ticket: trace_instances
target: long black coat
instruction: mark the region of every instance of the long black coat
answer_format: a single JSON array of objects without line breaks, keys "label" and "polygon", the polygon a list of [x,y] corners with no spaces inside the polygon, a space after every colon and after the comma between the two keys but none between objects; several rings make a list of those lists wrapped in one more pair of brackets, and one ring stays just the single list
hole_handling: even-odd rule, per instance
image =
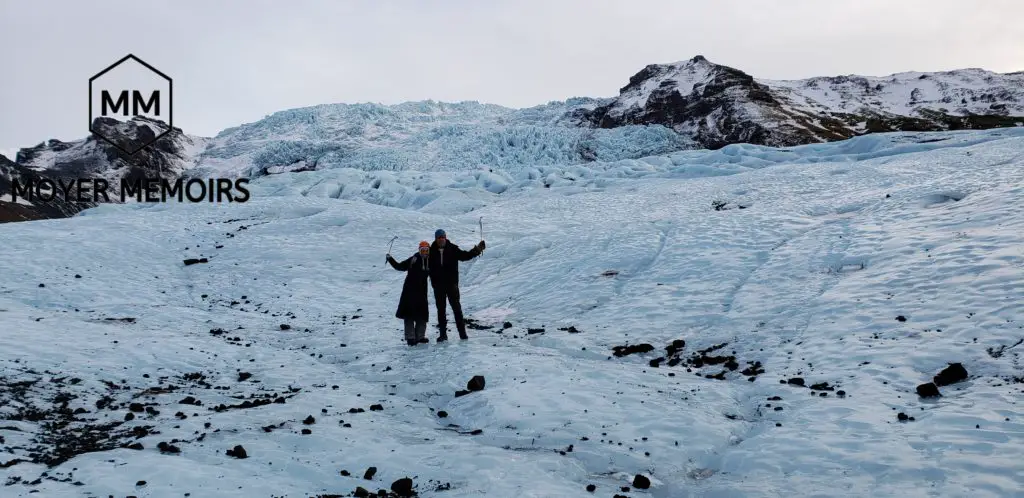
[{"label": "long black coat", "polygon": [[446,241],[443,251],[435,239],[430,248],[429,257],[429,267],[432,287],[447,289],[458,285],[459,280],[458,265],[459,261],[468,261],[479,255],[481,251],[476,247],[468,251],[463,250],[450,241]]},{"label": "long black coat", "polygon": [[397,262],[393,259],[388,260],[392,267],[399,271],[407,272],[398,308],[395,316],[400,319],[429,320],[429,312],[427,288],[429,273],[428,260],[417,253],[402,262]]}]

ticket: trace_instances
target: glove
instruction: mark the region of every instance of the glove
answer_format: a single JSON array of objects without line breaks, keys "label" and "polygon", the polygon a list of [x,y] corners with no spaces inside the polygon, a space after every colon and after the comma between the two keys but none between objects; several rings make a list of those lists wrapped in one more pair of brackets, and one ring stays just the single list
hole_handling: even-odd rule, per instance
[{"label": "glove", "polygon": [[478,244],[477,246],[480,251],[482,251],[484,250],[486,246],[484,241],[482,239]]},{"label": "glove", "polygon": [[386,257],[386,262],[390,262],[393,261],[393,257],[389,254],[387,254]]}]

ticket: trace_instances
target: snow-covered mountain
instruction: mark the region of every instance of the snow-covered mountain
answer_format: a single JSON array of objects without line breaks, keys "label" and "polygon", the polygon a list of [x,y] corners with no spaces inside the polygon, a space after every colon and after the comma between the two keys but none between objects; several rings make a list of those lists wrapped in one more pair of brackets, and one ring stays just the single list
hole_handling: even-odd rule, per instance
[{"label": "snow-covered mountain", "polygon": [[629,124],[662,124],[693,138],[705,147],[716,148],[733,143],[749,143],[783,146],[844,139],[869,132],[980,129],[1004,126],[1024,126],[1024,72],[1001,74],[979,69],[968,69],[930,73],[908,72],[882,77],[844,76],[782,81],[759,79],[733,68],[713,63],[701,55],[687,61],[649,65],[632,77],[616,99],[597,108],[577,111],[576,117],[582,122],[605,128],[612,128]]},{"label": "snow-covered mountain", "polygon": [[[52,139],[32,147],[18,150],[14,163],[0,155],[0,218],[17,218],[23,215],[30,218],[64,216],[95,206],[93,202],[67,202],[60,196],[50,202],[37,201],[20,203],[20,207],[12,206],[11,183],[14,179],[20,179],[22,184],[41,179],[72,181],[81,178],[101,178],[109,181],[111,194],[116,200],[121,179],[150,178],[177,179],[186,170],[195,166],[195,162],[205,148],[207,139],[188,135],[178,128],[173,128],[168,134],[148,147],[130,156],[94,134],[80,141],[66,142]],[[123,122],[101,116],[94,121],[94,128],[107,137],[111,137],[124,148],[131,150],[133,143],[147,142],[166,124],[144,117],[139,117]],[[16,211],[20,214],[1,214]]]},{"label": "snow-covered mountain", "polygon": [[[19,165],[50,177],[104,177],[115,181],[126,175],[214,177],[249,177],[327,169],[373,172],[389,171],[401,177],[407,171],[483,172],[513,177],[562,165],[589,167],[703,148],[717,149],[732,144],[783,146],[839,140],[873,132],[942,130],[1024,126],[1024,73],[1001,74],[975,69],[930,73],[902,73],[884,77],[847,76],[789,81],[762,80],[698,56],[680,63],[649,65],[631,78],[616,98],[576,98],[518,110],[475,102],[411,102],[395,105],[365,104],[328,104],[278,112],[256,122],[227,129],[212,138],[190,136],[177,129],[140,154],[126,159],[113,147],[92,137],[71,143],[50,140],[16,154]],[[129,138],[152,132],[149,123],[141,118],[131,122],[101,121],[99,126],[120,126]],[[0,200],[8,194],[0,183]]]},{"label": "snow-covered mountain", "polygon": [[[1024,128],[981,131],[874,134],[838,142],[779,149],[745,144],[638,159],[522,170],[504,185],[467,171],[362,171],[345,168],[263,176],[252,181],[252,200],[241,204],[102,205],[72,218],[0,226],[0,489],[0,496],[279,497],[588,497],[969,496],[981,498],[1019,496],[1024,484],[1024,308],[1020,304],[1024,278]],[[405,275],[383,264],[390,239],[395,257],[407,256],[438,227],[464,248],[477,242],[482,217],[487,250],[460,267],[461,299],[470,322],[470,340],[406,347],[395,311]],[[376,175],[378,187],[362,191],[363,175]]]}]

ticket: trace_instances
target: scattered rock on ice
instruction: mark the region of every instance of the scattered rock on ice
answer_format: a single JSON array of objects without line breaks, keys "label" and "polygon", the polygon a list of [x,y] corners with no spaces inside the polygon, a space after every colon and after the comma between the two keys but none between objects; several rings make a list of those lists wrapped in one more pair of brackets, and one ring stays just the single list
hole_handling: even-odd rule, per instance
[{"label": "scattered rock on ice", "polygon": [[933,397],[937,397],[941,396],[937,387],[934,383],[925,383],[917,386],[916,391],[919,396],[924,398]]},{"label": "scattered rock on ice", "polygon": [[968,379],[968,373],[961,363],[952,363],[933,378],[933,383],[937,386],[944,386],[953,384]]},{"label": "scattered rock on ice", "polygon": [[637,474],[634,478],[633,483],[633,487],[640,489],[648,489],[650,486],[650,480],[645,476]]},{"label": "scattered rock on ice", "polygon": [[226,451],[227,455],[235,458],[242,459],[248,458],[246,450],[241,445],[237,445],[232,449]]},{"label": "scattered rock on ice", "polygon": [[411,478],[406,477],[394,481],[391,486],[391,491],[400,497],[409,497],[414,496],[413,487],[413,482]]},{"label": "scattered rock on ice", "polygon": [[470,391],[480,391],[484,389],[485,385],[485,380],[483,376],[475,375],[467,384],[467,389]]},{"label": "scattered rock on ice", "polygon": [[901,412],[897,414],[898,421],[902,422],[911,421],[915,421],[915,418],[909,416],[905,413]]},{"label": "scattered rock on ice", "polygon": [[622,357],[633,354],[640,354],[649,352],[654,350],[654,347],[649,344],[643,343],[641,344],[617,346],[613,347],[613,354],[617,357]]}]

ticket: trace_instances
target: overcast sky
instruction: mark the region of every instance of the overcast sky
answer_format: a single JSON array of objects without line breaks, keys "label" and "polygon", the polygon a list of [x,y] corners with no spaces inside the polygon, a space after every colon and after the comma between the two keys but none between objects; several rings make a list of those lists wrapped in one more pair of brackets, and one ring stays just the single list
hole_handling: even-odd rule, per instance
[{"label": "overcast sky", "polygon": [[0,0],[0,150],[34,145],[46,139],[77,140],[88,135],[88,78],[130,52],[174,78],[174,124],[187,132],[211,137],[224,128],[255,120],[279,110],[325,103],[378,102],[388,104],[411,100],[478,101],[520,108],[575,96],[612,96],[644,65],[684,60],[700,54],[715,62],[738,68],[756,77],[784,79],[843,74],[885,75],[907,70],[930,71],[980,66],[998,72],[1024,71],[1024,0],[718,0],[701,2],[682,0],[509,0],[389,1],[367,0],[170,0],[158,1],[98,0]]}]

